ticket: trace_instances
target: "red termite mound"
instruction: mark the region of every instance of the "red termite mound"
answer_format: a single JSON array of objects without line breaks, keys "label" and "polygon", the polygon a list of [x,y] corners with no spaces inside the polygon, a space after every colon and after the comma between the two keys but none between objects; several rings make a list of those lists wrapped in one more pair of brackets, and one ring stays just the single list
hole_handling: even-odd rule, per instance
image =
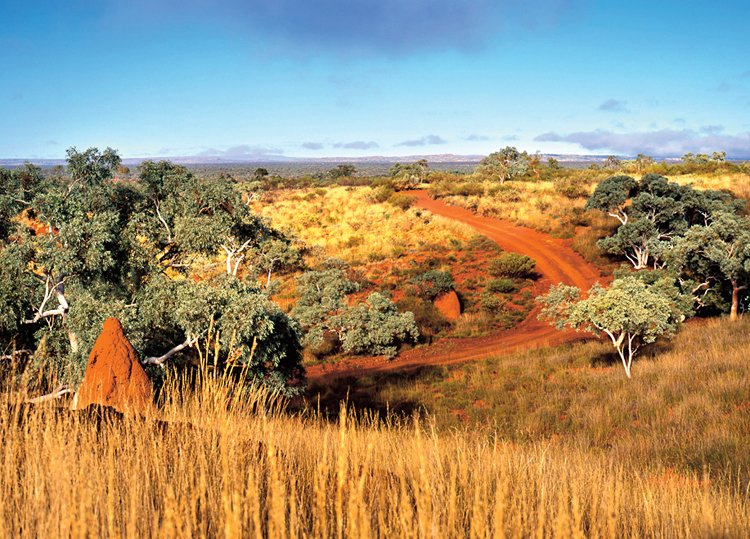
[{"label": "red termite mound", "polygon": [[82,385],[79,389],[74,405],[74,409],[82,409],[92,404],[110,406],[120,411],[146,412],[152,405],[153,393],[151,382],[139,362],[136,351],[126,337],[121,324],[116,318],[108,318],[104,323],[102,331],[95,343],[90,355]]},{"label": "red termite mound", "polygon": [[453,321],[459,318],[461,314],[461,308],[460,301],[457,294],[454,290],[450,290],[441,294],[435,299],[434,304],[438,311],[449,321]]}]

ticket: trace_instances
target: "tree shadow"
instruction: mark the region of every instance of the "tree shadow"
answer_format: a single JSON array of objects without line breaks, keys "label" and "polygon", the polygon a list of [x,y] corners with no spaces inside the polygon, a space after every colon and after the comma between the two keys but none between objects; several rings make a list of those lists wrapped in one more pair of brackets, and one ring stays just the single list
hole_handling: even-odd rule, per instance
[{"label": "tree shadow", "polygon": [[[640,350],[634,358],[634,364],[640,361],[652,361],[656,359],[660,356],[673,350],[675,345],[669,341],[660,341],[645,346]],[[623,364],[617,352],[613,349],[603,352],[592,354],[589,362],[592,367],[610,367]]]},{"label": "tree shadow", "polygon": [[440,367],[428,365],[407,371],[396,371],[358,377],[344,377],[319,383],[313,382],[309,385],[305,395],[291,400],[288,410],[295,412],[312,412],[329,421],[337,421],[343,405],[358,418],[389,420],[396,418],[407,418],[416,414],[422,416],[428,411],[424,404],[412,399],[389,400],[387,396],[389,386],[400,386],[408,384],[417,379],[432,378],[441,378],[445,376],[445,370]]}]

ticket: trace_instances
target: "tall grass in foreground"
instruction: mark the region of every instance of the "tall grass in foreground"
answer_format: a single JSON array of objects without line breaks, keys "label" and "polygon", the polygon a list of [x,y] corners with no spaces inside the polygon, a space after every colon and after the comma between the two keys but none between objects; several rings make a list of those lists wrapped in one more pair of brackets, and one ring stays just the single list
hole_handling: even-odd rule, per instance
[{"label": "tall grass in foreground", "polygon": [[192,392],[173,379],[166,388],[168,398],[160,415],[169,425],[131,417],[120,421],[105,420],[98,426],[85,416],[43,407],[25,411],[12,403],[13,395],[6,392],[0,419],[0,530],[8,537],[223,537],[391,537],[708,536],[746,536],[750,527],[749,495],[736,486],[712,484],[707,477],[656,474],[603,456],[543,443],[519,445],[468,432],[436,433],[428,422],[356,420],[343,411],[337,423],[285,414],[274,397],[257,392],[241,397],[226,380],[208,379]]}]

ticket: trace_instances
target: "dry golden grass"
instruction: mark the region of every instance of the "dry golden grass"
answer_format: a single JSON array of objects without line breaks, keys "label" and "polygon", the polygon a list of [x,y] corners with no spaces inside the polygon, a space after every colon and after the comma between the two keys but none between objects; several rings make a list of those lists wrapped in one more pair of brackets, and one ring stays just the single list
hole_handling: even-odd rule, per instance
[{"label": "dry golden grass", "polygon": [[739,173],[723,173],[721,174],[690,174],[671,177],[672,180],[683,185],[689,184],[701,189],[706,189],[725,190],[731,192],[736,196],[750,200],[750,178],[747,174]]},{"label": "dry golden grass", "polygon": [[[356,419],[343,412],[337,422],[329,423],[315,414],[289,415],[276,399],[260,392],[238,393],[227,380],[208,377],[197,389],[188,389],[175,380],[168,380],[163,393],[167,397],[159,417],[170,422],[166,430],[153,425],[152,418],[102,422],[101,428],[80,416],[47,408],[23,410],[13,403],[16,394],[5,391],[0,416],[0,529],[8,537],[487,537],[655,537],[700,536],[745,537],[750,530],[750,502],[740,480],[713,481],[710,469],[702,473],[677,472],[658,463],[628,458],[621,454],[548,441],[513,443],[485,429],[438,432],[431,421]],[[652,366],[645,364],[635,374],[647,383]],[[671,389],[686,399],[693,388],[675,385]]]},{"label": "dry golden grass", "polygon": [[392,258],[406,251],[429,250],[430,245],[447,245],[451,239],[462,241],[469,239],[473,234],[469,227],[415,208],[405,211],[390,204],[374,202],[370,199],[372,188],[331,187],[324,189],[310,189],[272,192],[270,200],[264,200],[256,205],[256,210],[272,218],[275,226],[292,231],[320,257],[338,257],[354,265],[360,265],[371,261]]}]

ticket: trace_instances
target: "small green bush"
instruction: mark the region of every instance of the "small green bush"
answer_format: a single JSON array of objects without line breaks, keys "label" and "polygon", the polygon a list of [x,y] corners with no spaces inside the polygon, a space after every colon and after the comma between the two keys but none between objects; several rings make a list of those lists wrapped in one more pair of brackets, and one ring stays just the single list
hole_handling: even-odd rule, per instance
[{"label": "small green bush", "polygon": [[436,270],[431,270],[415,276],[409,282],[415,287],[415,295],[428,300],[432,300],[442,293],[453,290],[455,285],[454,281],[450,273]]},{"label": "small green bush", "polygon": [[534,276],[535,261],[528,256],[515,253],[504,253],[498,257],[490,260],[488,271],[494,277],[528,278]]},{"label": "small green bush", "polygon": [[485,251],[500,252],[501,250],[499,246],[493,241],[485,236],[481,235],[474,235],[469,241],[467,245],[468,249],[472,251]]},{"label": "small green bush", "polygon": [[396,303],[400,312],[412,312],[421,336],[428,339],[449,328],[452,325],[444,318],[431,301],[428,301],[413,295],[407,295]]},{"label": "small green bush", "polygon": [[491,280],[486,283],[485,290],[490,293],[513,293],[517,291],[517,287],[513,280],[508,278],[497,278]]},{"label": "small green bush", "polygon": [[495,315],[499,313],[504,308],[506,301],[492,294],[484,293],[481,299],[481,310],[488,314]]}]

